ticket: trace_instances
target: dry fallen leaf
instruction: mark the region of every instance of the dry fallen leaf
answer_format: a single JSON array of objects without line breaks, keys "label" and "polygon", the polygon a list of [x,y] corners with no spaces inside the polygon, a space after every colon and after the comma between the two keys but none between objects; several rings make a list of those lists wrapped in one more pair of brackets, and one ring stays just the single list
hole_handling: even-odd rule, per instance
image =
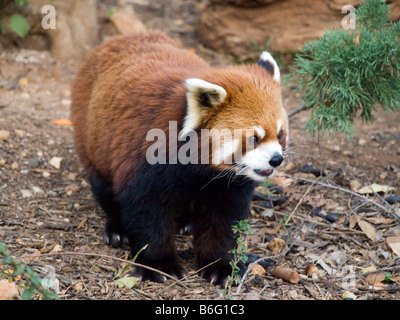
[{"label": "dry fallen leaf", "polygon": [[365,233],[368,238],[375,242],[377,240],[376,237],[376,232],[374,226],[368,222],[364,220],[361,220],[357,222],[361,230]]},{"label": "dry fallen leaf", "polygon": [[78,192],[81,188],[79,184],[73,184],[69,185],[65,187],[65,192],[66,190],[67,194],[70,194]]},{"label": "dry fallen leaf", "polygon": [[51,253],[61,252],[63,249],[61,245],[56,244],[50,252]]},{"label": "dry fallen leaf", "polygon": [[400,236],[391,236],[393,237],[388,237],[386,238],[386,242],[387,244],[396,256],[400,256]]},{"label": "dry fallen leaf", "polygon": [[279,254],[282,250],[285,244],[285,241],[279,238],[272,238],[268,244],[268,249],[270,249],[274,255]]},{"label": "dry fallen leaf", "polygon": [[252,269],[252,271],[251,269],[252,274],[257,275],[264,275],[266,274],[266,270],[260,265],[259,264],[255,264]]},{"label": "dry fallen leaf", "polygon": [[296,165],[292,162],[288,162],[284,168],[284,171],[290,171],[295,169],[296,167]]},{"label": "dry fallen leaf", "polygon": [[360,221],[362,217],[361,217],[357,215],[352,215],[351,217],[350,215],[349,222],[349,227],[350,229],[354,229],[354,228],[358,222],[359,221]]},{"label": "dry fallen leaf", "polygon": [[361,268],[361,272],[364,273],[374,271],[376,270],[376,266],[375,265],[371,265],[371,266],[365,268]]},{"label": "dry fallen leaf", "polygon": [[393,191],[397,189],[396,188],[388,186],[389,185],[382,185],[374,183],[372,184],[364,187],[358,190],[357,192],[361,194],[371,194],[383,192],[385,193],[389,191]]},{"label": "dry fallen leaf", "polygon": [[279,224],[274,227],[272,228],[267,227],[263,228],[260,230],[260,234],[265,235],[265,234],[274,235],[278,233],[282,226],[282,224]]},{"label": "dry fallen leaf", "polygon": [[393,218],[377,217],[368,217],[364,219],[374,224],[388,224],[394,222],[394,220]]},{"label": "dry fallen leaf", "polygon": [[356,191],[360,189],[361,185],[361,184],[358,180],[354,179],[355,180],[350,181],[350,188],[352,191]]},{"label": "dry fallen leaf", "polygon": [[82,282],[78,282],[74,285],[74,289],[77,291],[81,291],[83,290],[83,286]]},{"label": "dry fallen leaf", "polygon": [[65,119],[56,119],[58,120],[54,120],[53,119],[52,124],[56,125],[65,126],[71,126],[72,124],[73,123],[69,120]]},{"label": "dry fallen leaf", "polygon": [[367,283],[372,284],[379,282],[383,282],[381,281],[385,280],[385,274],[382,272],[378,272],[380,273],[372,273],[367,275],[365,279]]},{"label": "dry fallen leaf", "polygon": [[276,171],[274,177],[270,179],[269,179],[273,184],[281,187],[285,190],[291,185],[293,184],[294,180],[290,178],[288,178],[286,173],[281,173],[283,172]]}]

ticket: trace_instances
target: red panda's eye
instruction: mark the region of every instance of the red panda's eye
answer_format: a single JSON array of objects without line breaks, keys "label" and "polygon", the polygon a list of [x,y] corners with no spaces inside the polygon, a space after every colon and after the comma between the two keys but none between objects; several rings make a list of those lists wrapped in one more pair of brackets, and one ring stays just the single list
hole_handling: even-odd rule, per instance
[{"label": "red panda's eye", "polygon": [[278,140],[281,141],[284,135],[283,130],[280,130],[277,136]]},{"label": "red panda's eye", "polygon": [[252,135],[249,139],[249,143],[254,146],[256,146],[258,144],[259,140],[259,139],[255,134],[253,137]]}]

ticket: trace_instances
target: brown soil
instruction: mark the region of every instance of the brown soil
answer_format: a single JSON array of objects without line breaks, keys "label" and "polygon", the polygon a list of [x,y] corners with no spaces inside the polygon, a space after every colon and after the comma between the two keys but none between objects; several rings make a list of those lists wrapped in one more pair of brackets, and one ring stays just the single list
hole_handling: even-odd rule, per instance
[{"label": "brown soil", "polygon": [[[293,284],[270,274],[249,273],[240,289],[237,299],[341,299],[345,290],[354,293],[358,299],[400,299],[400,268],[398,259],[386,242],[387,237],[400,235],[400,204],[389,205],[382,200],[391,194],[399,196],[400,180],[400,114],[377,113],[375,122],[371,124],[356,122],[356,135],[348,142],[344,136],[314,138],[300,129],[310,117],[306,111],[291,117],[290,136],[292,154],[287,158],[280,175],[272,182],[282,187],[287,200],[276,206],[274,212],[259,208],[267,206],[267,201],[254,203],[253,211],[249,221],[255,233],[247,238],[248,252],[272,259],[277,265],[296,269],[300,276],[300,281]],[[75,65],[66,64],[53,60],[47,51],[13,50],[0,53],[0,130],[10,134],[0,144],[0,238],[14,257],[31,256],[26,262],[42,277],[46,276],[45,265],[54,266],[60,285],[59,296],[64,299],[224,299],[220,289],[197,276],[191,252],[191,236],[178,235],[177,242],[188,278],[180,281],[168,280],[164,283],[140,282],[131,289],[117,287],[113,279],[125,264],[114,257],[128,259],[129,248],[114,249],[102,243],[105,216],[94,201],[74,148],[71,126],[53,124],[54,120],[69,119],[70,86],[76,71]],[[148,28],[160,28],[215,65],[230,63],[230,59],[203,47],[196,42],[195,24],[198,13],[204,6],[204,2],[171,0],[168,6],[157,5],[157,1],[137,1],[136,11]],[[376,183],[397,188],[389,193],[367,196],[374,201],[360,206],[365,200],[348,192],[358,182],[360,187]],[[289,89],[284,87],[284,103],[288,110],[295,108],[299,103]],[[391,272],[391,282],[382,281],[377,272],[372,280],[367,272],[374,266],[380,273]],[[269,247],[272,237],[283,239],[283,250],[274,252]],[[319,276],[315,279],[305,276],[305,270],[311,263],[319,269]],[[323,176],[299,172],[306,164],[323,171]],[[62,158],[59,169],[51,164],[54,157]],[[99,12],[111,5],[112,1],[102,1]],[[62,252],[86,253],[86,255],[66,254]],[[367,221],[367,228],[356,221]],[[329,211],[329,218],[319,217]],[[371,227],[375,232],[375,240],[371,234]],[[14,80],[22,75],[23,81]],[[338,186],[341,190],[325,185]],[[323,210],[315,216],[318,208]],[[43,255],[34,259],[34,254]]]}]

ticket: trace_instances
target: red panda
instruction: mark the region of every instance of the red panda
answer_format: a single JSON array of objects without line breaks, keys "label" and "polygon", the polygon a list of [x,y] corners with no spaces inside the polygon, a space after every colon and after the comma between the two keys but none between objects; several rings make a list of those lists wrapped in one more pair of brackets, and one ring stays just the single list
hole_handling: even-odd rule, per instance
[{"label": "red panda", "polygon": [[[88,55],[76,76],[72,88],[71,118],[73,123],[75,146],[88,177],[95,199],[107,215],[103,241],[118,247],[124,240],[128,241],[133,256],[147,244],[147,248],[138,255],[137,262],[163,271],[177,278],[183,277],[183,269],[178,262],[174,241],[175,231],[189,223],[193,232],[193,245],[198,267],[203,268],[201,275],[210,282],[223,285],[231,272],[231,250],[235,245],[235,237],[231,228],[234,223],[247,217],[253,192],[257,182],[264,181],[283,160],[283,151],[288,141],[288,117],[282,105],[279,68],[269,52],[263,52],[256,64],[213,68],[195,54],[177,47],[171,39],[161,32],[150,31],[142,33],[125,35],[114,38],[93,49]],[[209,155],[189,155],[200,161],[171,162],[171,155],[184,147],[188,137],[195,133],[199,151],[205,142],[198,136],[207,129],[209,133]],[[157,141],[147,136],[152,129],[158,129],[165,133],[168,144],[159,148],[152,155],[157,158],[163,153],[167,162],[149,161],[149,151]],[[136,268],[136,272],[143,280],[164,281],[159,273],[144,268]],[[180,135],[174,136],[169,132],[171,123],[175,123]],[[216,136],[223,137],[223,142],[213,143]],[[239,265],[242,274],[245,265]],[[240,134],[229,135],[234,131]]]}]

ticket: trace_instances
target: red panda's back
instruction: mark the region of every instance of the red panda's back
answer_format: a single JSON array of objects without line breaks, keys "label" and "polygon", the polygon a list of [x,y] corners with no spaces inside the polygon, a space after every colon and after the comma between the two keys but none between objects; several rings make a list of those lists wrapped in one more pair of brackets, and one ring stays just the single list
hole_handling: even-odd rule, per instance
[{"label": "red panda's back", "polygon": [[142,159],[149,142],[145,141],[146,133],[153,128],[167,129],[169,120],[182,121],[184,116],[185,94],[184,80],[208,69],[208,65],[199,57],[174,45],[173,41],[161,32],[148,32],[140,34],[134,34],[117,37],[101,45],[90,52],[77,75],[72,90],[72,99],[71,116],[74,127],[75,144],[84,166],[91,174],[98,173],[107,178],[121,185],[136,164],[133,158]]}]

